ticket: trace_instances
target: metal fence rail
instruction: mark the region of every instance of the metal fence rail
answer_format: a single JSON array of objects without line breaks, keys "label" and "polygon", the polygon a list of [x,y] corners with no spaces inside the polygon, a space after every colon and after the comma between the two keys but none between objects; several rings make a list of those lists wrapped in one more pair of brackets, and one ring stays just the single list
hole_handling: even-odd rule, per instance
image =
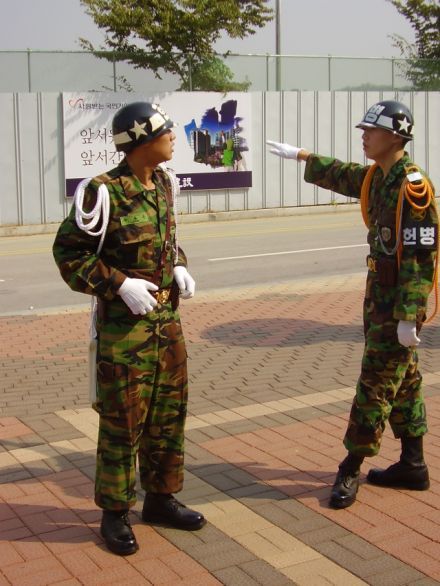
[{"label": "metal fence rail", "polygon": [[[117,59],[115,53],[109,53],[111,60],[97,58],[93,53],[81,51],[0,51],[0,92],[112,91],[129,91],[154,93],[176,91],[181,83],[177,76],[165,74],[159,80],[151,70],[138,69],[128,63]],[[368,58],[325,56],[283,55],[244,55],[230,54],[221,58],[234,74],[235,81],[249,81],[249,91],[294,90],[375,90],[388,91],[413,89],[403,73],[407,60],[392,58]],[[277,67],[280,75],[277,80]]]}]

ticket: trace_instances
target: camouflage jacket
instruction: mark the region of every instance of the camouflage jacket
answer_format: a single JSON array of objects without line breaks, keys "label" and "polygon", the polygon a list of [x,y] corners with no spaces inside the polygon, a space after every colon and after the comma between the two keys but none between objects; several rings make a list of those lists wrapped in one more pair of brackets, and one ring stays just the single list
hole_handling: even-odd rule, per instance
[{"label": "camouflage jacket", "polygon": [[[105,238],[101,252],[97,255],[99,237],[89,235],[78,227],[75,218],[75,205],[60,226],[53,245],[53,255],[63,278],[73,290],[94,295],[106,300],[115,299],[119,288],[127,276],[152,280],[161,288],[170,287],[173,279],[173,269],[175,258],[176,227],[169,179],[159,167],[154,172],[152,177],[156,190],[147,190],[133,173],[124,159],[117,167],[104,174],[92,179],[85,191],[84,200],[84,211],[90,211],[95,206],[97,189],[104,182],[107,186],[110,197],[110,216]],[[167,201],[170,208],[170,245],[165,246],[167,250],[164,266],[157,279],[153,279],[160,261],[165,240],[167,220]],[[187,262],[183,251],[179,249],[177,265],[186,266]]]},{"label": "camouflage jacket", "polygon": [[[369,223],[368,241],[371,256],[377,259],[386,256],[380,242],[379,235],[385,229],[388,236],[387,247],[390,251],[396,243],[396,209],[400,187],[406,175],[405,168],[412,164],[406,152],[403,157],[394,164],[385,178],[381,169],[377,168],[371,184],[368,209]],[[404,247],[402,255],[395,295],[394,318],[398,320],[414,320],[425,315],[428,297],[432,288],[435,266],[436,250],[417,249]],[[360,198],[362,184],[369,167],[353,163],[345,163],[333,158],[312,154],[307,160],[304,177],[305,181],[350,197]],[[433,224],[438,224],[435,202],[427,210],[429,221]],[[404,219],[410,212],[407,202],[404,206]]]}]

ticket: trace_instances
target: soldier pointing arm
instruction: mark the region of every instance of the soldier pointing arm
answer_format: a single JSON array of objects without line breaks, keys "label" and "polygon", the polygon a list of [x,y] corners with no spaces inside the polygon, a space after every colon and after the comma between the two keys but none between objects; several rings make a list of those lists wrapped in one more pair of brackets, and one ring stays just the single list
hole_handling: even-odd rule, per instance
[{"label": "soldier pointing arm", "polygon": [[109,194],[109,216],[102,248],[97,254],[97,238],[79,226],[75,206],[61,225],[53,246],[54,257],[63,278],[73,290],[95,295],[98,300],[97,398],[94,407],[99,414],[99,430],[95,487],[95,503],[103,509],[101,533],[109,549],[120,556],[137,552],[138,546],[128,518],[128,511],[136,502],[136,462],[139,461],[140,483],[146,494],[141,518],[147,522],[163,522],[182,529],[200,529],[206,522],[201,514],[187,508],[172,496],[183,487],[184,457],[183,442],[188,386],[186,349],[177,307],[178,297],[187,298],[194,294],[195,284],[186,267],[186,257],[177,245],[173,198],[173,175],[161,165],[172,158],[175,136],[172,130],[174,124],[159,106],[145,102],[134,102],[118,111],[113,120],[113,135],[116,149],[126,154],[119,166],[91,180],[84,194],[84,218],[96,209],[99,186],[105,184]]},{"label": "soldier pointing arm", "polygon": [[331,492],[330,507],[345,508],[355,501],[359,485],[360,466],[366,456],[373,456],[378,453],[385,424],[388,419],[395,437],[400,439],[402,448],[400,461],[385,470],[371,469],[366,479],[375,485],[421,490],[429,489],[429,473],[423,457],[423,436],[427,431],[426,414],[422,391],[422,378],[418,368],[417,345],[422,324],[426,319],[427,300],[436,276],[438,221],[432,185],[427,177],[412,163],[404,149],[406,143],[412,139],[413,116],[405,105],[395,101],[382,101],[372,106],[357,127],[363,129],[362,139],[365,156],[375,162],[372,166],[349,163],[311,153],[299,147],[268,141],[271,152],[281,157],[306,162],[304,178],[308,182],[350,197],[360,198],[364,220],[368,228],[369,255],[367,259],[368,272],[364,304],[364,321],[365,343],[360,376],[357,385],[344,442],[348,455],[341,463]]}]

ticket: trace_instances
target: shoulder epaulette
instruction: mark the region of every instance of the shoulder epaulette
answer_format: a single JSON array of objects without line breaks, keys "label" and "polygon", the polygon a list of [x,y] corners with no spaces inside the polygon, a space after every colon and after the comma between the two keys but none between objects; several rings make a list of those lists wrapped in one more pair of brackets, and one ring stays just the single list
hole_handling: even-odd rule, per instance
[{"label": "shoulder epaulette", "polygon": [[111,182],[118,178],[119,176],[120,175],[115,176],[109,172],[107,172],[97,176],[93,177],[90,181],[98,185],[102,184],[106,184]]},{"label": "shoulder epaulette", "polygon": [[405,167],[406,177],[409,183],[416,184],[424,180],[424,177],[416,165],[412,165],[408,167]]}]

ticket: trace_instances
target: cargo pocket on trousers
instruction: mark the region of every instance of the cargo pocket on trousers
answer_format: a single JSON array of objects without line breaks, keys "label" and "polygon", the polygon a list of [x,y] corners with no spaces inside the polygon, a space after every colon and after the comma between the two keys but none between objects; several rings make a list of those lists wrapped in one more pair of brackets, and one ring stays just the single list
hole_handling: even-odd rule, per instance
[{"label": "cargo pocket on trousers", "polygon": [[111,433],[113,440],[125,445],[135,446],[142,432],[143,414],[144,407],[140,397],[141,384],[136,377],[136,373],[133,368],[125,364],[112,363],[101,360],[98,364],[98,388],[97,401],[94,405],[95,410],[101,415],[100,428],[106,428],[107,433]]},{"label": "cargo pocket on trousers", "polygon": [[129,370],[126,364],[113,363],[108,361],[99,360],[97,364],[97,399],[94,408],[99,414],[111,417],[118,417],[129,408],[131,399],[129,380]]}]

